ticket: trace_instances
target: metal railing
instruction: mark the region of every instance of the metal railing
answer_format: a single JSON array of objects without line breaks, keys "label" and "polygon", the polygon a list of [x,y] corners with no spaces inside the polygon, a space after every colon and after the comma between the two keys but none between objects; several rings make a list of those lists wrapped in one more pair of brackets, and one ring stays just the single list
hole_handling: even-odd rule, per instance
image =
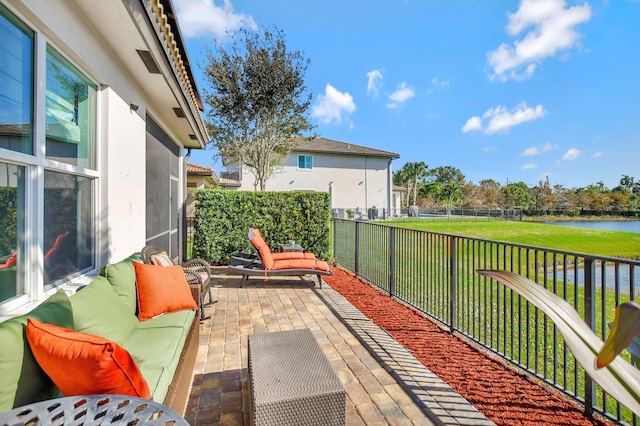
[{"label": "metal railing", "polygon": [[523,211],[519,209],[492,209],[470,208],[421,207],[415,206],[387,209],[374,207],[363,209],[358,207],[352,208],[332,208],[331,214],[333,218],[342,219],[367,219],[371,220],[380,219],[403,219],[407,218],[411,219],[415,218],[436,220],[449,219],[453,218],[461,220],[492,220],[496,219],[520,221],[522,220]]},{"label": "metal railing", "polygon": [[640,277],[640,262],[600,256],[388,226],[381,223],[334,219],[334,254],[337,262],[405,303],[414,307],[469,339],[556,388],[583,404],[587,413],[598,412],[618,424],[637,423],[637,417],[608,395],[588,377],[565,345],[561,334],[544,314],[516,293],[496,282],[476,273],[476,269],[501,269],[518,273],[536,282],[569,302],[602,340],[606,338],[609,323],[613,321],[615,307],[622,302],[635,299],[638,291],[636,284]]}]

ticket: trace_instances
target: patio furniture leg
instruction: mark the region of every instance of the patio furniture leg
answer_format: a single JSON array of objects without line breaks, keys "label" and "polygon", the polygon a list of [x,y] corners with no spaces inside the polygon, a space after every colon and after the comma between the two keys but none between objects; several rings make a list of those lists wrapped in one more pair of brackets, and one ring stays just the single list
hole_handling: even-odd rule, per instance
[{"label": "patio furniture leg", "polygon": [[317,276],[319,284],[319,287],[322,288],[322,281],[321,276],[319,273]]}]

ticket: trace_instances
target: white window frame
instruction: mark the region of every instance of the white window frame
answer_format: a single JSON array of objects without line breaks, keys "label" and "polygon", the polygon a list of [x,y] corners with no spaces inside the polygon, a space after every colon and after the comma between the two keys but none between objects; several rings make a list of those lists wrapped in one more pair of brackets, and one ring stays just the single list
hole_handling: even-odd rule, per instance
[{"label": "white window frame", "polygon": [[[305,171],[309,171],[313,170],[313,155],[309,154],[297,154],[297,159],[296,166],[297,170]],[[307,156],[310,159],[310,163],[311,167],[307,167],[301,168],[300,165],[300,157],[305,157],[305,166],[306,164],[306,160]]]},{"label": "white window frame", "polygon": [[[0,148],[0,161],[25,167],[25,227],[30,231],[25,238],[23,262],[24,266],[24,294],[5,302],[0,302],[0,317],[22,313],[21,308],[29,308],[32,303],[42,301],[60,288],[87,274],[93,275],[97,272],[100,242],[99,238],[100,186],[100,153],[102,116],[101,100],[103,88],[97,78],[66,54],[68,50],[56,43],[32,22],[8,4],[3,3],[4,7],[34,32],[33,45],[33,140],[34,148],[33,155]],[[55,50],[96,86],[95,125],[95,142],[93,150],[95,169],[76,166],[45,158],[46,88],[46,71],[47,45]],[[70,174],[76,177],[85,177],[91,179],[92,202],[91,207],[92,232],[93,240],[91,266],[45,286],[43,270],[44,260],[44,170]]]}]

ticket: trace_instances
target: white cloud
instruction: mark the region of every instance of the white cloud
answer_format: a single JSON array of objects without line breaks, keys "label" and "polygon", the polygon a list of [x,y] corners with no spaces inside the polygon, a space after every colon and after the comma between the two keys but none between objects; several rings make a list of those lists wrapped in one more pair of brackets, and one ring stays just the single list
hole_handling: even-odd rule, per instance
[{"label": "white cloud", "polygon": [[513,46],[503,43],[495,50],[487,54],[489,64],[493,70],[492,80],[496,78],[503,81],[510,79],[522,80],[530,77],[534,72],[538,63],[547,58],[552,57],[559,51],[574,48],[579,41],[581,35],[575,30],[576,25],[590,21],[591,15],[591,7],[587,3],[566,8],[565,0],[521,0],[517,12],[508,15],[507,33],[514,37],[526,30],[530,30],[520,39],[514,41]]},{"label": "white cloud", "polygon": [[430,94],[437,91],[443,90],[449,87],[450,85],[450,80],[438,80],[438,79],[434,77],[431,82],[431,87],[428,89],[427,94]]},{"label": "white cloud", "polygon": [[567,161],[573,160],[579,156],[580,155],[580,151],[579,150],[575,148],[571,148],[563,155],[562,159],[565,160],[569,160]]},{"label": "white cloud", "polygon": [[498,132],[506,132],[510,128],[525,122],[535,120],[547,114],[542,105],[538,105],[535,107],[527,107],[526,103],[523,102],[517,106],[514,110],[509,111],[504,107],[500,105],[494,108],[489,109],[483,116],[483,118],[490,118],[490,120],[484,131],[486,134],[490,134]]},{"label": "white cloud", "polygon": [[214,0],[174,0],[179,21],[182,35],[186,38],[195,38],[212,36],[218,39],[227,37],[228,33],[232,33],[244,26],[254,29],[258,28],[251,15],[239,14],[235,12],[230,0],[223,0],[223,5],[219,6],[215,4]]},{"label": "white cloud", "polygon": [[412,86],[408,86],[406,82],[402,82],[397,88],[397,90],[390,95],[389,98],[391,102],[387,103],[387,108],[395,108],[409,99],[415,96],[415,92]]},{"label": "white cloud", "polygon": [[519,154],[519,156],[531,156],[536,155],[540,152],[539,151],[537,147],[529,147]]},{"label": "white cloud", "polygon": [[383,73],[379,70],[373,70],[367,73],[368,82],[367,87],[367,95],[371,95],[374,98],[376,98],[381,87],[382,87]]},{"label": "white cloud", "polygon": [[602,151],[598,151],[594,153],[591,158],[595,159],[596,158],[602,157],[604,155]]},{"label": "white cloud", "polygon": [[520,168],[523,170],[529,170],[537,168],[537,164],[535,163],[526,163]]},{"label": "white cloud", "polygon": [[544,152],[550,151],[554,149],[554,145],[549,142],[547,142],[547,143],[540,147],[530,147],[526,149],[519,154],[519,156],[530,156],[537,155]]},{"label": "white cloud", "polygon": [[[510,111],[505,107],[499,105],[486,111],[481,118],[477,116],[471,117],[462,128],[463,133],[478,130],[483,130],[485,134],[504,133],[510,128],[528,121],[536,120],[545,116],[547,112],[541,104],[534,107],[529,107],[523,102]],[[489,119],[486,127],[483,127],[482,120]]]},{"label": "white cloud", "polygon": [[311,116],[313,118],[317,118],[321,123],[326,124],[333,123],[331,122],[341,123],[343,118],[343,114],[347,115],[352,113],[356,110],[356,106],[351,95],[347,92],[342,93],[329,84],[327,84],[325,90],[325,94],[318,95],[318,102],[312,107]]},{"label": "white cloud", "polygon": [[480,117],[474,116],[470,118],[469,118],[465,124],[462,128],[463,133],[467,133],[472,131],[481,130],[482,130],[482,121]]}]

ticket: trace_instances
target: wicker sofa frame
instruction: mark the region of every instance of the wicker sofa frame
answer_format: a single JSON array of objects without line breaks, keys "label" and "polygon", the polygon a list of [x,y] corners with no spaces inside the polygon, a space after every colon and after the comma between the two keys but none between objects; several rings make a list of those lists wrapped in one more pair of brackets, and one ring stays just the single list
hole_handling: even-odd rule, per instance
[{"label": "wicker sofa frame", "polygon": [[[173,379],[169,387],[163,403],[182,415],[185,414],[191,390],[192,379],[199,347],[199,330],[198,311],[192,323],[185,341]],[[201,290],[199,286],[195,285],[190,285],[191,295],[197,303],[201,299]]]}]

